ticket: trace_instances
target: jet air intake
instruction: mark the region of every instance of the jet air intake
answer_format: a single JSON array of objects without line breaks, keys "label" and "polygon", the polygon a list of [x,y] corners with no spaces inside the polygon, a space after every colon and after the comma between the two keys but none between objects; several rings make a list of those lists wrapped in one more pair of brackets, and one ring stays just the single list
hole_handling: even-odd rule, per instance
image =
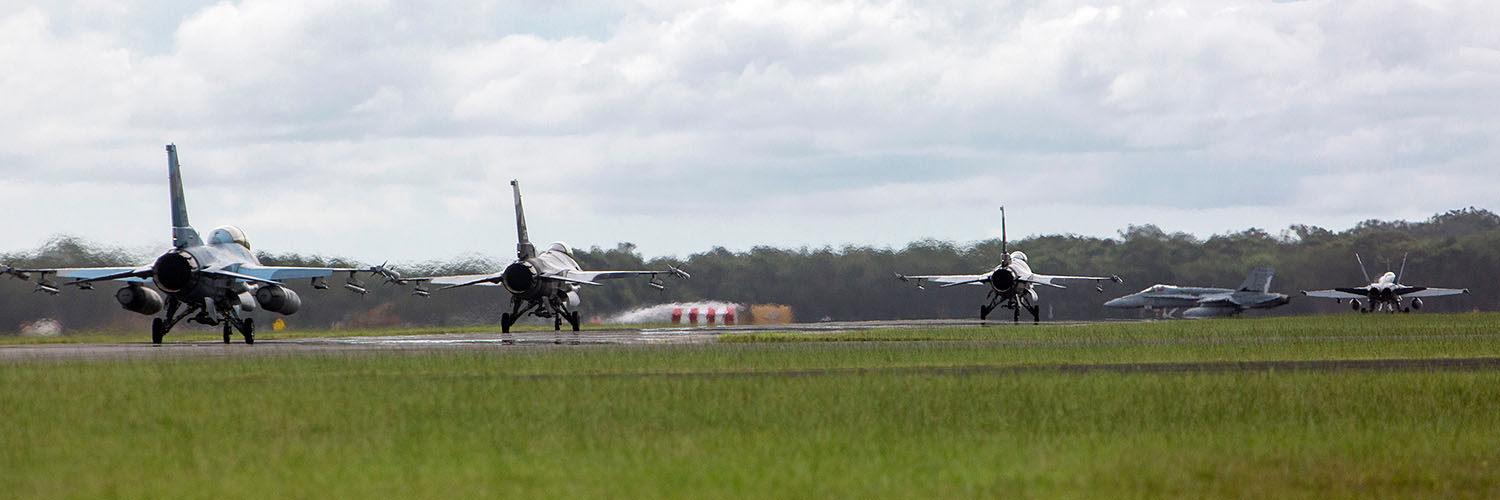
[{"label": "jet air intake", "polygon": [[266,310],[286,315],[291,315],[298,311],[301,305],[300,297],[294,291],[284,287],[272,285],[265,285],[256,290],[255,299],[260,306]]},{"label": "jet air intake", "polygon": [[152,271],[154,280],[158,287],[169,293],[174,293],[189,289],[196,284],[198,277],[196,272],[199,267],[197,260],[192,254],[181,250],[173,250],[159,257],[153,265]]},{"label": "jet air intake", "polygon": [[1015,285],[1015,279],[1013,273],[1007,269],[1002,268],[995,271],[990,278],[991,285],[995,290],[1003,292],[1008,291],[1013,289]]},{"label": "jet air intake", "polygon": [[504,287],[513,294],[522,294],[531,290],[536,284],[537,280],[536,278],[537,274],[534,269],[530,264],[523,262],[516,262],[507,267],[503,273],[501,281]]}]

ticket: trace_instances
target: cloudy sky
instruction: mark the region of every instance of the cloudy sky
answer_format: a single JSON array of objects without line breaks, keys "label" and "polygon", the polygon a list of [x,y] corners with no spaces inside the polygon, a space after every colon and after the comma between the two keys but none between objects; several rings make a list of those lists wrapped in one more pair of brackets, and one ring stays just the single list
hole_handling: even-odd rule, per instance
[{"label": "cloudy sky", "polygon": [[246,0],[221,2],[65,0],[32,3],[0,2],[0,251],[29,249],[62,232],[131,248],[164,247],[169,241],[164,144],[179,145],[192,221],[202,232],[225,223],[242,227],[258,249],[403,261],[511,254],[515,242],[508,179],[522,182],[533,239],[587,246],[634,242],[646,256],[685,255],[718,246],[902,245],[922,237],[969,242],[999,236],[998,206],[1007,205],[1011,235],[1070,233],[1108,237],[1132,223],[1203,235],[1305,223],[1343,230],[1366,218],[1417,220],[1467,205],[1500,210],[1500,3],[1490,1],[981,1],[870,2],[517,0],[513,1]]}]

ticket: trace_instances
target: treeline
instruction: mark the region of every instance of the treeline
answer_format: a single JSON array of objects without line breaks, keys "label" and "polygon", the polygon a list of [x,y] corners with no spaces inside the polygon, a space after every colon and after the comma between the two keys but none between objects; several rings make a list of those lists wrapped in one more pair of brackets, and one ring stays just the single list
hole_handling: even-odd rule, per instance
[{"label": "treeline", "polygon": [[[1260,314],[1299,314],[1346,311],[1348,306],[1300,297],[1299,290],[1364,284],[1353,254],[1362,254],[1372,276],[1400,267],[1402,255],[1410,254],[1402,280],[1408,284],[1470,288],[1470,295],[1429,300],[1430,311],[1500,310],[1500,289],[1491,285],[1500,272],[1500,216],[1483,209],[1470,208],[1443,213],[1421,222],[1369,220],[1343,232],[1297,224],[1275,234],[1256,228],[1201,240],[1184,233],[1169,233],[1153,225],[1131,226],[1112,239],[1053,234],[1010,242],[1010,249],[1025,251],[1034,270],[1046,274],[1120,275],[1125,284],[1106,283],[1102,294],[1086,283],[1064,290],[1040,289],[1043,319],[1088,319],[1136,317],[1138,313],[1103,309],[1103,301],[1159,283],[1236,287],[1253,266],[1275,267],[1273,290],[1295,296],[1291,305]],[[642,259],[632,243],[574,251],[584,269],[662,269],[675,264],[694,274],[691,280],[667,279],[668,291],[656,291],[641,280],[619,280],[583,290],[583,317],[602,318],[637,307],[668,302],[716,300],[748,304],[771,303],[790,305],[799,321],[975,317],[986,290],[980,286],[921,290],[893,278],[895,274],[967,274],[987,271],[999,261],[1002,251],[999,239],[964,245],[925,239],[899,249],[856,246],[790,249],[759,247],[741,253],[719,248],[681,258]],[[508,308],[508,294],[498,287],[474,287],[437,292],[430,298],[413,297],[410,286],[387,285],[362,273],[370,293],[362,296],[339,289],[346,276],[329,277],[330,290],[313,290],[306,279],[288,284],[304,297],[304,310],[285,319],[292,328],[325,328],[336,326],[497,324],[502,308]],[[119,309],[112,295],[117,286],[105,283],[92,292],[67,288],[57,297],[32,292],[29,283],[0,277],[0,332],[15,332],[21,324],[44,318],[56,319],[67,329],[145,330],[146,318]],[[0,255],[0,262],[19,267],[71,267],[139,265],[153,258],[63,235],[35,250]],[[406,276],[494,272],[510,261],[509,255],[476,255],[453,260],[401,264],[398,269]],[[361,266],[339,258],[259,252],[266,265]],[[257,323],[268,326],[277,316],[256,312]]]}]

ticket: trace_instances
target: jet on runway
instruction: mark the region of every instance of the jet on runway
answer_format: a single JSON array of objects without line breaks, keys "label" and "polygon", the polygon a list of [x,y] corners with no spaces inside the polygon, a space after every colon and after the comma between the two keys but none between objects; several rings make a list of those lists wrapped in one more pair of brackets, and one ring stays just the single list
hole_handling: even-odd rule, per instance
[{"label": "jet on runway", "polygon": [[511,312],[501,314],[502,332],[509,333],[511,326],[527,314],[553,319],[555,329],[560,330],[562,321],[566,320],[575,332],[580,329],[580,315],[577,309],[581,301],[578,292],[583,285],[600,286],[599,280],[648,275],[652,287],[664,291],[666,285],[659,276],[666,275],[687,279],[690,274],[669,265],[667,270],[619,271],[583,271],[565,242],[553,242],[545,252],[538,253],[530,241],[525,221],[520,191],[517,181],[511,180],[514,196],[518,239],[516,260],[500,272],[491,274],[440,276],[402,279],[398,281],[416,283],[415,295],[426,296],[430,293],[422,284],[446,285],[443,289],[471,286],[503,286],[511,295]]},{"label": "jet on runway", "polygon": [[[905,282],[915,282],[919,289],[923,289],[926,282],[939,283],[941,288],[963,285],[988,286],[989,290],[985,303],[980,305],[980,319],[984,321],[997,306],[1013,310],[1013,321],[1019,323],[1020,311],[1024,307],[1033,317],[1034,323],[1039,322],[1039,298],[1033,286],[1042,285],[1061,289],[1066,287],[1056,282],[1074,280],[1101,282],[1105,281],[1124,282],[1119,276],[1100,277],[1086,276],[1044,275],[1034,273],[1029,266],[1027,255],[1021,251],[1009,252],[1005,232],[1004,209],[1002,206],[1002,255],[1000,264],[983,274],[961,275],[924,275],[910,276],[897,273],[896,279]],[[1095,285],[1098,291],[1103,292],[1102,286]]]},{"label": "jet on runway", "polygon": [[1274,273],[1273,268],[1255,268],[1238,289],[1199,287],[1186,287],[1171,285],[1157,284],[1139,292],[1110,300],[1103,305],[1113,308],[1140,308],[1162,310],[1169,318],[1177,309],[1183,309],[1182,317],[1192,319],[1224,317],[1232,316],[1248,309],[1261,309],[1277,307],[1289,303],[1288,295],[1268,292]]},{"label": "jet on runway", "polygon": [[154,315],[165,307],[165,316],[152,319],[152,341],[158,345],[174,325],[185,319],[211,326],[223,324],[223,341],[229,344],[233,328],[239,330],[247,344],[254,343],[254,323],[252,318],[242,318],[242,314],[258,307],[284,315],[295,314],[301,307],[301,297],[278,280],[311,278],[316,288],[327,289],[325,278],[337,272],[350,273],[344,288],[360,293],[364,292],[363,284],[356,279],[357,272],[371,272],[391,279],[400,277],[382,266],[367,268],[327,268],[262,266],[251,250],[248,240],[239,228],[224,225],[211,231],[206,244],[189,222],[175,145],[167,145],[173,246],[150,264],[134,267],[23,269],[0,265],[0,273],[27,280],[35,274],[38,278],[35,290],[56,295],[61,289],[50,277],[74,279],[63,284],[91,290],[95,282],[114,280],[126,283],[114,296],[125,309],[139,314]]},{"label": "jet on runway", "polygon": [[[1420,309],[1423,305],[1422,298],[1467,294],[1469,289],[1438,288],[1402,285],[1399,281],[1400,274],[1404,272],[1406,257],[1404,254],[1400,273],[1387,272],[1366,286],[1337,288],[1324,290],[1302,291],[1302,294],[1310,297],[1331,298],[1339,302],[1345,299],[1350,300],[1352,309],[1365,313],[1376,311],[1395,312],[1400,311],[1404,313]],[[1356,258],[1366,281],[1371,281],[1361,258],[1356,254]],[[1403,307],[1402,301],[1411,298],[1410,307]],[[1367,307],[1362,309],[1361,299],[1365,300]]]}]

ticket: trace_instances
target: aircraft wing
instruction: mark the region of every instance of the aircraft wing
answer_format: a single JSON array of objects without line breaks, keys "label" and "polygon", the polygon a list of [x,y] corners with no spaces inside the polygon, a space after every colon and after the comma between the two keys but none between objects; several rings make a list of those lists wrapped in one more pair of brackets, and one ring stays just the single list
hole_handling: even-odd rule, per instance
[{"label": "aircraft wing", "polygon": [[1240,305],[1234,301],[1232,293],[1218,293],[1214,294],[1202,296],[1198,302],[1199,306],[1206,307],[1234,307],[1239,309]]},{"label": "aircraft wing", "polygon": [[0,265],[0,275],[9,275],[24,280],[29,280],[31,275],[38,275],[40,279],[44,281],[50,276],[75,280],[65,284],[80,284],[114,280],[143,283],[150,281],[151,273],[151,266],[131,267],[62,268],[50,268],[22,269]]},{"label": "aircraft wing", "polygon": [[961,275],[929,275],[909,276],[898,274],[895,276],[903,282],[908,281],[915,281],[918,287],[921,288],[924,282],[938,283],[942,287],[947,287],[963,285],[983,285],[989,281],[991,274]]},{"label": "aircraft wing", "polygon": [[1051,275],[1031,274],[1031,275],[1019,278],[1019,281],[1049,286],[1056,288],[1067,288],[1064,286],[1053,282],[1055,281],[1078,280],[1099,282],[1102,281],[1111,281],[1122,284],[1123,280],[1117,276],[1104,277],[1082,276]]},{"label": "aircraft wing", "polygon": [[1466,294],[1470,292],[1466,289],[1436,288],[1424,288],[1411,292],[1398,294],[1402,297],[1411,298],[1433,297],[1457,295]]},{"label": "aircraft wing", "polygon": [[1302,291],[1303,295],[1311,297],[1335,299],[1363,299],[1368,297],[1367,290],[1363,290],[1358,288],[1342,288],[1337,289]]},{"label": "aircraft wing", "polygon": [[543,276],[544,279],[557,279],[565,281],[584,284],[597,285],[596,281],[610,279],[616,279],[643,276],[649,277],[656,283],[661,284],[657,277],[661,275],[668,275],[686,279],[692,276],[676,267],[668,266],[668,270],[642,270],[620,271],[581,271],[565,270],[555,275]]},{"label": "aircraft wing", "polygon": [[287,281],[287,279],[320,278],[328,278],[335,273],[373,273],[377,275],[386,276],[387,281],[402,282],[401,276],[385,264],[379,266],[363,267],[298,267],[276,266],[249,266],[249,264],[230,264],[232,266],[212,267],[203,271],[222,273],[230,278],[243,279],[242,281],[269,282]]},{"label": "aircraft wing", "polygon": [[261,278],[265,281],[284,281],[284,279],[315,278],[328,278],[339,272],[369,272],[369,267],[290,267],[268,266],[246,266],[241,263],[239,267],[229,266],[224,269],[234,269],[232,273],[238,273],[255,279],[246,279],[246,281],[256,281]]},{"label": "aircraft wing", "polygon": [[468,286],[501,286],[502,272],[497,273],[485,274],[458,275],[412,278],[403,278],[402,281],[421,282],[426,282],[435,285],[444,285],[444,289]]}]

